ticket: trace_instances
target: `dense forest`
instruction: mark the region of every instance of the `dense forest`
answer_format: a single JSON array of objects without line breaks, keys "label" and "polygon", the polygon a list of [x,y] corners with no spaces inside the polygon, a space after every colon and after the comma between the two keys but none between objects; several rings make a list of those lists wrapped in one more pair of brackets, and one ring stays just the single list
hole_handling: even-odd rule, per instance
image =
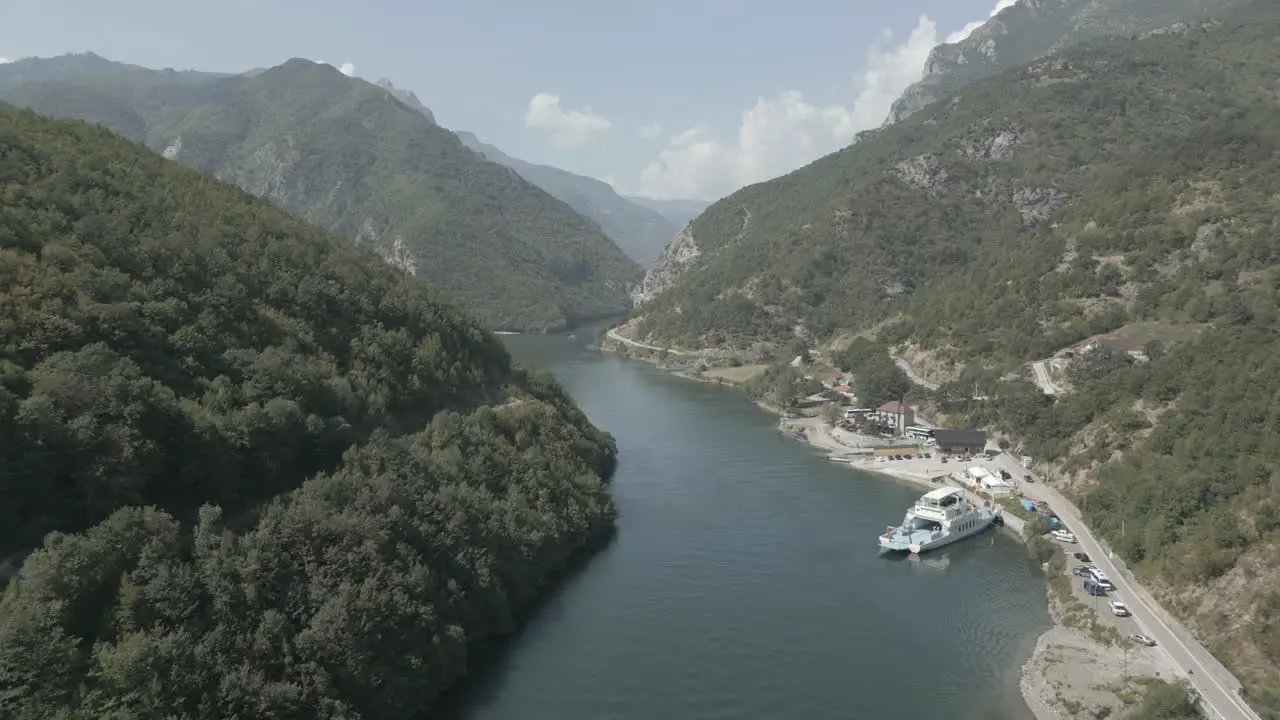
[{"label": "dense forest", "polygon": [[344,75],[330,66],[299,58],[254,74],[234,75],[147,69],[72,55],[0,65],[0,99],[51,116],[85,119],[105,126],[191,167],[208,172],[272,201],[296,215],[366,245],[403,270],[429,281],[490,329],[545,330],[627,312],[629,286],[641,280],[641,269],[590,220],[505,167],[484,160],[415,105],[406,105],[393,90]]},{"label": "dense forest", "polygon": [[168,161],[102,128],[0,107],[0,558],[19,567],[0,600],[0,718],[415,717],[465,671],[470,653],[512,625],[569,558],[609,532],[614,513],[607,486],[616,453],[612,438],[593,427],[553,380],[516,369],[498,341],[373,253],[283,213],[268,202]]},{"label": "dense forest", "polygon": [[[912,353],[936,372],[937,392],[914,388],[915,399],[942,411],[952,425],[987,427],[1058,475],[1098,532],[1246,685],[1250,703],[1269,720],[1280,716],[1280,427],[1280,306],[1275,302],[1280,283],[1280,94],[1270,79],[1280,67],[1280,6],[1254,2],[1214,21],[1144,37],[1099,40],[982,81],[791,175],[741,191],[712,207],[693,226],[702,257],[669,290],[639,310],[639,339],[662,345],[736,347],[771,341],[785,363],[797,338],[826,351],[829,361],[868,377],[868,404],[888,399],[897,381],[888,353]],[[1034,384],[1031,363],[1051,359],[1063,391],[1055,397]],[[1100,336],[1115,341],[1119,350],[1079,351],[1081,341]]]}]

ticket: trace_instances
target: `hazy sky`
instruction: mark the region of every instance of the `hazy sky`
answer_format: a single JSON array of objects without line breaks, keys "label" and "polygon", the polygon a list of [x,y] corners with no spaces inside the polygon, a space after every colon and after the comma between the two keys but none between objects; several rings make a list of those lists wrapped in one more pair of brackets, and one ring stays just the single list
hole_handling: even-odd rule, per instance
[{"label": "hazy sky", "polygon": [[413,90],[446,127],[469,130],[514,156],[605,179],[626,194],[715,199],[745,184],[785,173],[847,144],[856,131],[879,125],[902,88],[919,77],[929,49],[946,38],[954,39],[990,15],[997,0],[806,0],[794,4],[772,0],[652,0],[634,5],[596,0],[367,0],[363,3],[305,0],[43,0],[8,4],[0,13],[0,56],[11,59],[91,50],[111,59],[143,65],[238,72],[299,57],[325,61],[372,81],[386,76],[398,86]]}]

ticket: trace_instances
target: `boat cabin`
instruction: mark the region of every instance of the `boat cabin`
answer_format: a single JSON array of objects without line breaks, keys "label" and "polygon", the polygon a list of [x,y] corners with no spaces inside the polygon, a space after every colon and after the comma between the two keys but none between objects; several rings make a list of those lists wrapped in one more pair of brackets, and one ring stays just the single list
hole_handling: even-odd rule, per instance
[{"label": "boat cabin", "polygon": [[943,487],[931,491],[920,498],[917,502],[915,508],[916,514],[922,517],[932,519],[944,519],[953,517],[962,511],[967,505],[964,497],[965,489],[953,487]]}]

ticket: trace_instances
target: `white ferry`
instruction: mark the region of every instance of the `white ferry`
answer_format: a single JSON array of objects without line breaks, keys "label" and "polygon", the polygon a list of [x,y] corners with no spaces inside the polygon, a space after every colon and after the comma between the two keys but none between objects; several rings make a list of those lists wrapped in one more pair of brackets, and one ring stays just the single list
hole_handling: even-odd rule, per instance
[{"label": "white ferry", "polygon": [[944,487],[933,490],[921,497],[907,513],[901,526],[888,528],[879,538],[879,545],[884,550],[919,554],[954,542],[979,533],[991,526],[996,519],[993,510],[975,505],[965,497],[966,489],[953,487]]}]

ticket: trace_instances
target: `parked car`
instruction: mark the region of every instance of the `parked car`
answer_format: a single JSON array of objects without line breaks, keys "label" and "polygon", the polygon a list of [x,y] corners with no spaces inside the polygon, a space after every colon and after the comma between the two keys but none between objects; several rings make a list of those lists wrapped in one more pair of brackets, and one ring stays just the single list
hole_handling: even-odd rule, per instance
[{"label": "parked car", "polygon": [[1148,647],[1152,647],[1156,645],[1156,641],[1148,636],[1143,634],[1135,633],[1128,636],[1131,641]]},{"label": "parked car", "polygon": [[1025,474],[1023,477],[1023,481],[1027,483],[1034,483],[1034,480],[1031,474]]},{"label": "parked car", "polygon": [[1125,603],[1119,600],[1113,600],[1109,602],[1109,606],[1114,615],[1121,617],[1126,617],[1130,615],[1130,613]]},{"label": "parked car", "polygon": [[1090,596],[1101,597],[1106,595],[1106,590],[1094,580],[1086,578],[1084,579],[1082,584],[1084,589]]},{"label": "parked car", "polygon": [[1075,535],[1064,529],[1060,529],[1058,530],[1053,530],[1050,534],[1053,539],[1066,543],[1076,543],[1077,541]]},{"label": "parked car", "polygon": [[1077,551],[1072,554],[1075,559],[1083,563],[1087,563],[1091,562],[1091,558],[1089,557],[1087,553]]}]

